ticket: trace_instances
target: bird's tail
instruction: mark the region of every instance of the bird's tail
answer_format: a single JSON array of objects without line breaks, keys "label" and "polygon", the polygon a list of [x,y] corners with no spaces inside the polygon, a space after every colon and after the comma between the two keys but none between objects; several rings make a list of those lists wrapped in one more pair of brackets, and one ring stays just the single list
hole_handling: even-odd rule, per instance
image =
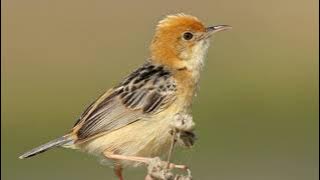
[{"label": "bird's tail", "polygon": [[67,144],[73,141],[72,137],[68,135],[67,135],[60,137],[49,142],[33,149],[25,153],[20,156],[19,155],[19,159],[23,159],[31,157],[44,152],[50,149],[55,147],[59,147]]}]

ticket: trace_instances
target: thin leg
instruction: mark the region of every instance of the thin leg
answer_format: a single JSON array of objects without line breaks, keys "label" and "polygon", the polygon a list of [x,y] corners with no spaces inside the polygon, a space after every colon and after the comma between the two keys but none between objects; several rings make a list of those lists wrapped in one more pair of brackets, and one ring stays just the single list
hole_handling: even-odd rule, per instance
[{"label": "thin leg", "polygon": [[113,154],[112,152],[106,151],[104,153],[105,157],[110,158],[108,159],[121,160],[125,160],[139,162],[147,164],[150,162],[148,161],[152,158],[139,157],[135,156],[129,156],[121,155]]},{"label": "thin leg", "polygon": [[[113,154],[113,153],[109,151],[105,151],[104,153],[105,157],[110,158],[108,159],[121,160],[125,160],[139,162],[144,163],[148,165],[149,165],[149,162],[153,159],[151,158],[142,157],[134,156],[129,156]],[[178,165],[171,163],[169,163],[169,167],[170,169],[174,168],[181,169],[186,169],[184,170],[188,169],[188,167],[184,165]]]},{"label": "thin leg", "polygon": [[116,165],[114,169],[114,172],[116,176],[117,176],[119,180],[124,180],[124,179],[122,175],[122,167],[120,165]]}]

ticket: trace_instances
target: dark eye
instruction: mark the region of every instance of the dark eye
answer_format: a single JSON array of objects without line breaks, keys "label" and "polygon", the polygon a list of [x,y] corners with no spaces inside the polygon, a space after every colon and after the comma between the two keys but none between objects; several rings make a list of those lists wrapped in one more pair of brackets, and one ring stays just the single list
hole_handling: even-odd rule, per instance
[{"label": "dark eye", "polygon": [[185,32],[183,35],[183,39],[187,40],[191,40],[193,38],[193,34],[190,32]]}]

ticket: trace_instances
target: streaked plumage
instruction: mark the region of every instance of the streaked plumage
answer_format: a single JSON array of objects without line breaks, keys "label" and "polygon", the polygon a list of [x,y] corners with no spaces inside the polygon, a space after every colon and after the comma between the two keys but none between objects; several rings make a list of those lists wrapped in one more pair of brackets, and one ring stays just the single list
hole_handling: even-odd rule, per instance
[{"label": "streaked plumage", "polygon": [[[119,84],[102,95],[85,110],[69,133],[64,136],[32,150],[19,157],[22,158],[27,158],[57,146],[76,149],[103,157],[105,152],[110,152],[117,155],[148,157],[162,156],[168,152],[172,137],[170,124],[177,114],[191,114],[191,110],[192,100],[196,92],[199,82],[200,74],[209,45],[209,37],[214,33],[228,28],[228,26],[222,25],[218,26],[206,27],[196,17],[183,14],[169,15],[157,25],[156,32],[150,47],[151,54],[149,59],[144,64],[121,81]],[[120,160],[114,160],[117,168],[117,176],[122,180],[121,171],[122,167],[126,165],[137,165],[138,163],[132,161]]]},{"label": "streaked plumage", "polygon": [[167,70],[164,66],[152,64],[151,62],[147,62],[123,80],[119,85],[112,89],[102,96],[85,111],[78,122],[75,126],[74,129],[79,141],[84,140],[101,133],[108,133],[141,119],[146,119],[166,109],[176,98],[176,83],[169,70]]}]

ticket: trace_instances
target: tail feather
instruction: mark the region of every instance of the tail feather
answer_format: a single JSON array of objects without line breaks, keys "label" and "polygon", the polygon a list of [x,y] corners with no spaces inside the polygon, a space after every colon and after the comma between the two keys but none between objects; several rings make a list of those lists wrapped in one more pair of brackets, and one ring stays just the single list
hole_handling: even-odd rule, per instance
[{"label": "tail feather", "polygon": [[73,140],[70,136],[66,135],[53,140],[47,143],[33,149],[25,153],[20,156],[19,155],[19,159],[23,159],[31,157],[46,151],[52,148],[62,146],[68,143],[73,141]]}]

